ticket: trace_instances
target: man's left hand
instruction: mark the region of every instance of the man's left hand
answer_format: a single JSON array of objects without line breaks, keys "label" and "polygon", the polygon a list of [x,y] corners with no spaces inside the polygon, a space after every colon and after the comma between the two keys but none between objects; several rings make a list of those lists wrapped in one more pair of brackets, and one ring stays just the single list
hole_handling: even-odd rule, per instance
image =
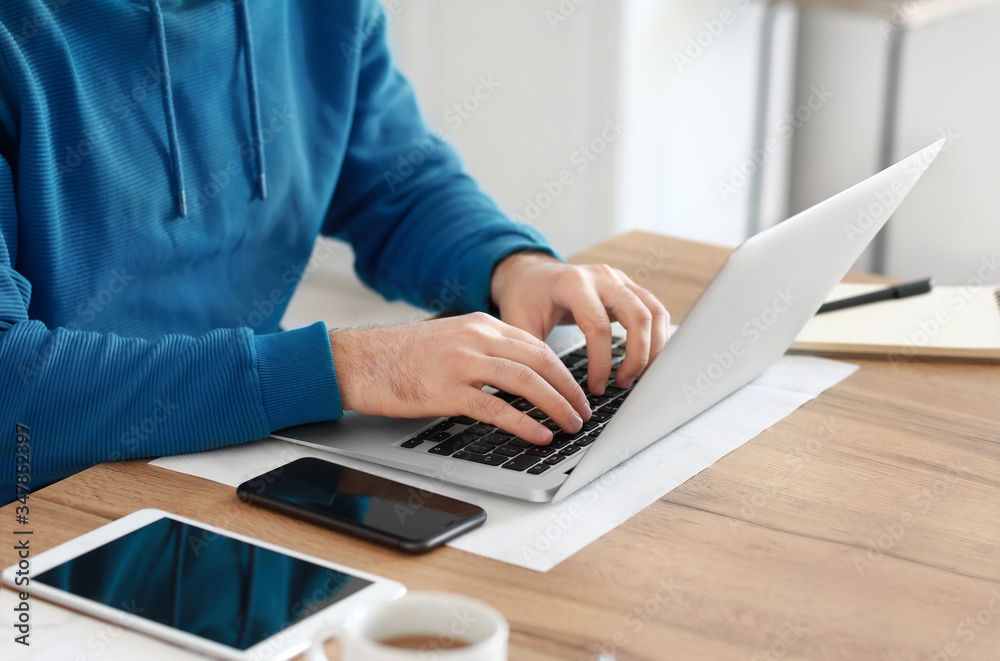
[{"label": "man's left hand", "polygon": [[611,321],[619,321],[627,331],[626,354],[617,372],[616,384],[628,388],[665,345],[669,331],[669,314],[661,303],[648,291],[634,282],[623,272],[606,265],[574,266],[539,252],[521,252],[510,255],[497,264],[491,280],[491,296],[500,311],[501,320],[544,340],[557,323],[576,323],[587,338],[589,363],[588,385],[591,393],[603,395],[612,367],[611,345]]}]

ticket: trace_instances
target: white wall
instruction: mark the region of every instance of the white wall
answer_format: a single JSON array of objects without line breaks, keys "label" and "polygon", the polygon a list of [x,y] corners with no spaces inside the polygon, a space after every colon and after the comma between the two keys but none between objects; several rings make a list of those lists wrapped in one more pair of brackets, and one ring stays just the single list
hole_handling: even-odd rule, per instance
[{"label": "white wall", "polygon": [[[712,0],[704,2],[681,0],[630,0],[626,3],[623,84],[623,108],[631,129],[625,137],[618,192],[619,211],[617,229],[638,227],[725,245],[736,245],[746,237],[747,206],[750,192],[749,177],[762,161],[771,172],[782,174],[790,152],[790,144],[782,144],[771,154],[754,159],[752,140],[763,5],[742,0]],[[787,109],[790,81],[789,47],[795,26],[788,19],[795,14],[783,11],[777,24],[774,81],[767,124],[774,131]],[[769,177],[765,198],[766,216],[784,218],[787,195],[783,177]]]},{"label": "white wall", "polygon": [[[754,170],[753,130],[763,2],[738,0],[548,0],[396,0],[390,28],[398,63],[414,82],[427,118],[457,145],[471,171],[509,214],[534,222],[563,252],[570,253],[635,226],[731,246],[746,238],[749,186],[739,174]],[[888,255],[889,274],[904,278],[931,273],[944,282],[960,281],[977,260],[1000,246],[1000,206],[992,184],[1000,178],[996,147],[1000,142],[1000,31],[1000,4],[913,29],[905,44],[895,157],[901,157],[951,129],[961,137],[940,159],[892,221]],[[765,127],[775,149],[767,154],[762,226],[768,226],[868,176],[878,169],[887,39],[875,16],[810,9],[799,14],[786,2],[779,9],[772,66],[772,92]],[[599,137],[607,119],[623,119],[624,133],[581,173],[580,147]],[[490,97],[480,102],[473,95],[482,76],[500,83]],[[448,110],[463,102],[476,109],[460,122]],[[553,201],[536,219],[527,200],[545,203],[550,192]],[[562,170],[572,179],[571,185],[555,185]],[[800,113],[789,131],[788,113]]]},{"label": "white wall", "polygon": [[[897,157],[901,157],[942,136],[951,138],[951,144],[934,164],[894,218],[889,233],[888,272],[902,279],[933,275],[943,283],[964,284],[978,277],[985,260],[1000,258],[1000,38],[1000,3],[916,30],[906,45],[901,91],[901,110],[897,134]],[[988,281],[1000,283],[1000,272],[992,268]]]},{"label": "white wall", "polygon": [[[463,156],[468,169],[508,214],[527,220],[549,236],[558,249],[571,254],[610,235],[613,221],[615,172],[618,139],[606,142],[601,136],[609,121],[614,123],[619,111],[619,3],[604,0],[575,3],[565,0],[561,12],[557,1],[507,0],[501,3],[477,0],[401,0],[401,10],[390,19],[390,32],[398,66],[412,79],[427,120],[442,130]],[[473,96],[482,76],[500,84],[488,99],[480,102]],[[591,142],[602,153],[591,161],[580,150]],[[456,114],[454,104],[468,104],[467,119]],[[539,206],[537,215],[528,200]]]},{"label": "white wall", "polygon": [[[569,254],[629,228],[644,228],[733,246],[745,238],[747,185],[725,196],[718,188],[750,157],[761,5],[743,0],[508,0],[502,3],[479,0],[404,0],[390,26],[397,62],[414,83],[428,120],[445,131],[464,156],[468,167],[506,212],[531,221],[552,239],[557,248]],[[493,75],[502,86],[456,129],[444,113],[473,91],[480,75]],[[785,111],[792,59],[789,52],[791,22],[785,18],[779,27],[774,113]],[[573,181],[536,220],[529,219],[527,199],[541,196],[563,170]],[[581,147],[595,140],[594,148],[603,148],[601,133],[608,119],[622,118],[625,130],[596,160],[584,162]],[[767,205],[771,216],[782,218],[786,205],[785,177],[771,177]],[[770,159],[778,174],[791,152],[785,147]]]},{"label": "white wall", "polygon": [[[903,43],[894,161],[944,136],[953,140],[886,226],[888,275],[900,278],[934,276],[940,284],[963,284],[976,275],[982,260],[1000,252],[1000,199],[996,193],[1000,170],[997,148],[1000,143],[1000,31],[1000,5],[995,4],[912,28]],[[822,82],[835,94],[827,105],[799,131],[793,162],[791,211],[798,211],[878,171],[888,44],[886,23],[871,15],[815,10],[803,13],[800,29],[798,89]],[[1000,273],[993,273],[990,280],[1000,283]],[[865,268],[868,263],[864,257],[858,267]]]}]

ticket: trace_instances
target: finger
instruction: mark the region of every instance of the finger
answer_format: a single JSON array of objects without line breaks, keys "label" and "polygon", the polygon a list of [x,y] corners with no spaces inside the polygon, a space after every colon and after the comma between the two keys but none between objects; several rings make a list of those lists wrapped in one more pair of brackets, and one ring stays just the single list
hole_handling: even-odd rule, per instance
[{"label": "finger", "polygon": [[598,290],[605,307],[626,329],[626,353],[617,370],[616,383],[621,387],[629,387],[645,367],[648,361],[650,342],[650,331],[652,323],[652,315],[645,305],[619,278],[618,272],[610,270],[609,276],[600,278],[597,283]]},{"label": "finger", "polygon": [[591,281],[581,285],[576,285],[562,304],[572,312],[574,319],[586,338],[589,364],[588,375],[588,386],[591,393],[599,395],[604,393],[610,372],[612,362],[611,351],[611,323],[604,305]]},{"label": "finger", "polygon": [[548,444],[552,438],[552,432],[532,418],[514,408],[502,400],[479,389],[471,388],[468,405],[465,414],[483,422],[494,425],[532,443],[543,445]]},{"label": "finger", "polygon": [[638,297],[639,297],[650,311],[653,317],[651,329],[649,356],[647,366],[661,352],[669,338],[669,313],[659,300],[650,292],[637,284],[625,275],[625,285]]},{"label": "finger", "polygon": [[583,423],[582,417],[564,397],[533,369],[523,363],[502,358],[486,357],[486,363],[482,365],[473,363],[470,368],[482,373],[486,383],[507,392],[519,395],[528,400],[566,431],[575,432],[579,431]]},{"label": "finger", "polygon": [[[560,392],[584,420],[589,420],[592,413],[584,392],[566,367],[551,348],[543,341],[526,331],[483,314],[482,327],[489,330],[481,335],[477,348],[484,353],[527,364],[540,374]],[[518,347],[513,345],[502,347],[491,334],[491,330],[509,342],[518,342],[526,346]]]},{"label": "finger", "polygon": [[[528,366],[554,389],[576,414],[583,420],[589,420],[591,413],[589,403],[584,392],[566,367],[548,345],[534,338],[524,342],[507,338],[502,338],[484,352],[492,356]],[[530,401],[547,413],[564,427],[562,413],[553,413],[540,401],[533,400],[529,397]],[[496,387],[500,385],[491,383]]]}]

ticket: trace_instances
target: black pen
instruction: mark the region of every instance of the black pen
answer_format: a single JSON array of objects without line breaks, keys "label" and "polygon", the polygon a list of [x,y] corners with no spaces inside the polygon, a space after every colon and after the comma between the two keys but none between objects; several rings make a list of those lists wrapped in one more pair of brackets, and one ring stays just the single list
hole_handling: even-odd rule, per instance
[{"label": "black pen", "polygon": [[817,314],[896,298],[902,298],[925,293],[931,291],[933,283],[933,277],[902,284],[856,296],[825,303],[818,309]]}]

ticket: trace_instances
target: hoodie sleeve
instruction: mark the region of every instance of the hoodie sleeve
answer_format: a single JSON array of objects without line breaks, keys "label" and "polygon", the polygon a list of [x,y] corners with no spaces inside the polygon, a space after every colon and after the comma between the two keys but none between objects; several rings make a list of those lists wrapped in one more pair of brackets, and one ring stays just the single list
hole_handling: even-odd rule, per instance
[{"label": "hoodie sleeve", "polygon": [[386,17],[378,1],[365,2],[369,23],[360,30],[366,38],[362,49],[344,54],[358,59],[359,73],[357,101],[344,165],[325,223],[323,233],[350,241],[356,254],[355,267],[361,279],[390,300],[400,298],[419,306],[463,311],[488,310],[491,273],[496,263],[514,251],[530,249],[556,254],[543,236],[531,226],[509,220],[463,171],[455,150],[428,129],[420,115],[413,91],[406,79],[393,67],[385,38]]},{"label": "hoodie sleeve", "polygon": [[17,271],[18,222],[12,176],[7,160],[0,156],[0,469],[0,504],[7,503],[26,488],[35,489],[100,462],[204,450],[265,437],[274,429],[307,422],[340,417],[342,413],[326,328],[322,323],[294,331],[256,337],[249,329],[220,329],[199,337],[168,335],[155,342],[115,335],[47,327],[29,315],[32,284]]}]

